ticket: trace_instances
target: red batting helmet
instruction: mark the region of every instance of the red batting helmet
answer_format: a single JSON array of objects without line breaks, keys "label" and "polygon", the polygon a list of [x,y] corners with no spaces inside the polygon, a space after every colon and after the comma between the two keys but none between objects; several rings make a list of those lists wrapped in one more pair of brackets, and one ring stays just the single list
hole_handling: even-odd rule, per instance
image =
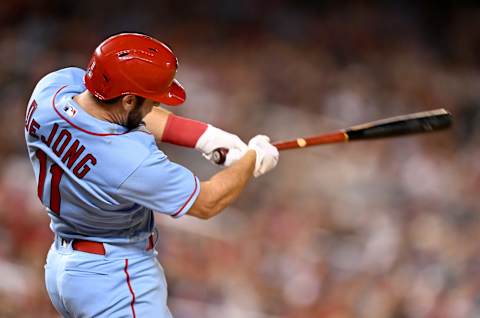
[{"label": "red batting helmet", "polygon": [[133,33],[123,33],[108,38],[97,47],[91,58],[84,80],[86,88],[100,100],[107,100],[128,94],[132,94],[151,99],[164,104],[174,106],[182,104],[186,98],[185,90],[174,78],[178,65],[177,59],[171,50],[163,43],[149,36]]}]

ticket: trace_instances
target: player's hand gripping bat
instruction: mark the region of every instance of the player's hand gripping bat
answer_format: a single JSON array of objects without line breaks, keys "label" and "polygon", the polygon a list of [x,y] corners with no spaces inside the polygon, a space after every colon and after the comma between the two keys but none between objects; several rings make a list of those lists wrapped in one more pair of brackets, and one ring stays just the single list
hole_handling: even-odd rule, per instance
[{"label": "player's hand gripping bat", "polygon": [[[298,138],[293,140],[279,141],[272,143],[279,151],[283,150],[301,148],[324,144],[328,144],[358,140],[374,139],[429,132],[445,129],[450,127],[452,123],[452,117],[450,113],[443,108],[434,110],[392,117],[354,126],[333,132],[314,136]],[[213,157],[213,161],[218,164],[223,164],[229,149],[223,148],[214,149]]]}]

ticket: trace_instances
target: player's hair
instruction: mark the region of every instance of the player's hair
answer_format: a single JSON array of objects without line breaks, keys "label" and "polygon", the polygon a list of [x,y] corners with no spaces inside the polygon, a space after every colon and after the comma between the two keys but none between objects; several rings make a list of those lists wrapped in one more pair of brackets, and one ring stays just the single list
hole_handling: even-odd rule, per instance
[{"label": "player's hair", "polygon": [[[116,103],[121,100],[124,96],[119,96],[111,99],[105,100],[101,100],[94,95],[92,93],[92,97],[96,100],[97,103],[105,105],[112,105]],[[135,96],[137,101],[137,105],[142,105],[144,102],[146,98],[136,95]]]},{"label": "player's hair", "polygon": [[120,96],[110,99],[106,100],[102,100],[93,95],[98,104],[112,105],[118,102],[124,96]]}]

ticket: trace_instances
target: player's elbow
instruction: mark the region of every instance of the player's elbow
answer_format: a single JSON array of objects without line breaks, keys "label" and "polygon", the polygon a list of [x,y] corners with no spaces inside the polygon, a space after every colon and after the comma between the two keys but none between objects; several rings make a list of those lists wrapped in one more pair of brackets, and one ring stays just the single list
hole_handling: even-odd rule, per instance
[{"label": "player's elbow", "polygon": [[220,203],[214,202],[204,202],[202,205],[194,206],[192,208],[189,212],[190,215],[194,216],[203,220],[207,220],[220,213],[225,207],[223,207]]},{"label": "player's elbow", "polygon": [[206,220],[209,219],[218,214],[223,210],[229,205],[228,194],[224,192],[222,188],[211,182],[207,181],[208,182],[202,182],[200,192],[197,198],[189,212],[190,215]]},{"label": "player's elbow", "polygon": [[189,214],[198,218],[205,220],[209,219],[218,214],[223,210],[226,206],[223,200],[219,197],[213,195],[211,196],[202,195],[201,193],[191,208]]},{"label": "player's elbow", "polygon": [[196,217],[202,220],[207,220],[213,217],[214,215],[214,214],[208,211],[202,211],[199,213],[191,214],[191,215]]}]

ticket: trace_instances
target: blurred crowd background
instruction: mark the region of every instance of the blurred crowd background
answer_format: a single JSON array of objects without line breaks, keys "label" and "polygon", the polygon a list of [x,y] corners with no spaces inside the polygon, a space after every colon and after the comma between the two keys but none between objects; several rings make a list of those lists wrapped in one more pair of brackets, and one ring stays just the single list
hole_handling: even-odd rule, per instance
[{"label": "blurred crowd background", "polygon": [[[271,173],[252,182],[240,199],[221,215],[208,221],[199,221],[187,216],[177,220],[158,215],[159,240],[157,247],[169,284],[169,305],[175,317],[286,318],[320,317],[411,318],[437,318],[480,317],[480,68],[480,7],[473,1],[418,2],[414,1],[385,1],[380,5],[367,5],[349,1],[238,1],[204,0],[136,1],[2,0],[0,12],[0,317],[57,317],[44,288],[43,265],[53,236],[48,227],[49,219],[36,197],[34,178],[24,143],[23,127],[26,104],[36,82],[47,73],[66,66],[85,67],[94,48],[106,37],[124,31],[144,32],[170,44],[180,61],[178,77],[187,90],[188,100],[183,107],[170,110],[211,123],[247,139],[264,132],[276,140],[324,132],[388,116],[444,107],[454,114],[455,124],[452,130],[429,135],[319,147],[281,153],[279,166]],[[218,170],[195,151],[166,145],[159,145],[173,161],[181,162],[205,180]]]}]

